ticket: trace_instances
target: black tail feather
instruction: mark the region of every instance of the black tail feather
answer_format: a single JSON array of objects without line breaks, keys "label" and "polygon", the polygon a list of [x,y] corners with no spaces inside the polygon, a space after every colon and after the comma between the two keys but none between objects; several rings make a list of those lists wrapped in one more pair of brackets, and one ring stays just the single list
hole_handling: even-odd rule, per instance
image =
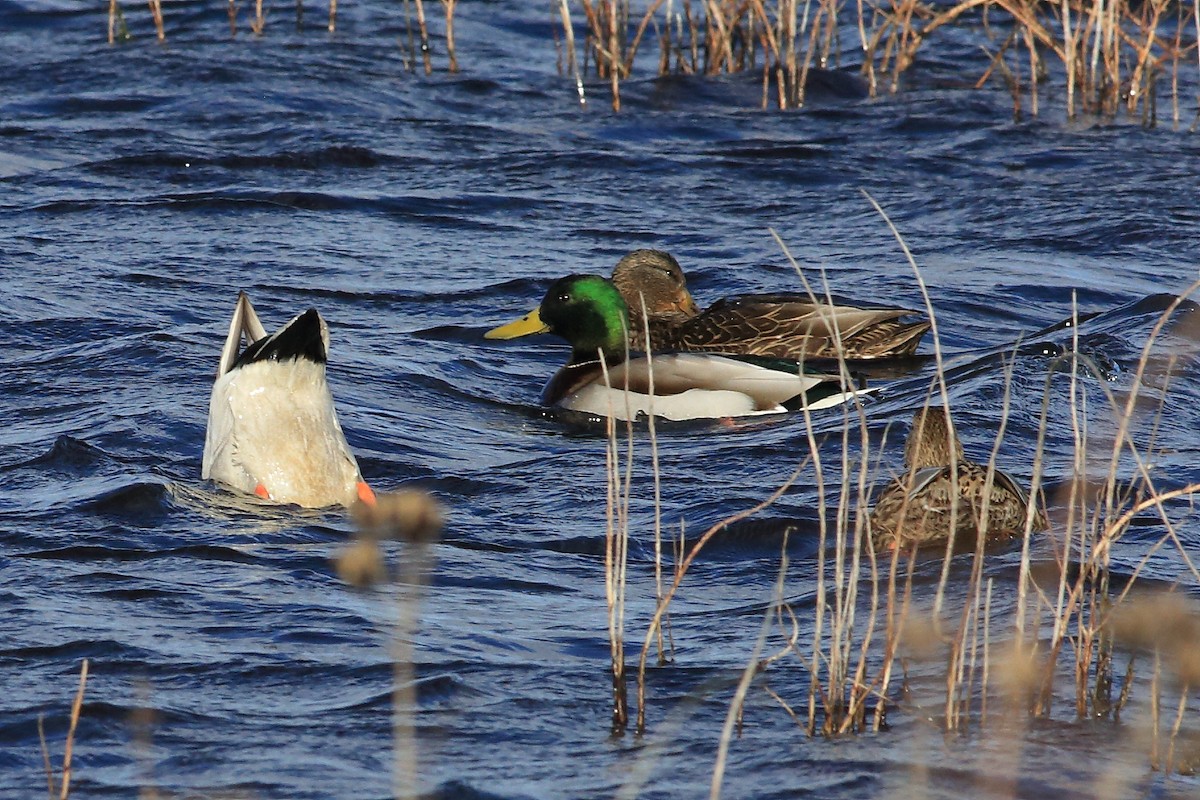
[{"label": "black tail feather", "polygon": [[234,366],[235,369],[248,364],[267,360],[280,361],[303,359],[320,364],[326,363],[327,357],[322,329],[323,325],[320,315],[314,307],[293,319],[279,331],[248,346],[239,356]]}]

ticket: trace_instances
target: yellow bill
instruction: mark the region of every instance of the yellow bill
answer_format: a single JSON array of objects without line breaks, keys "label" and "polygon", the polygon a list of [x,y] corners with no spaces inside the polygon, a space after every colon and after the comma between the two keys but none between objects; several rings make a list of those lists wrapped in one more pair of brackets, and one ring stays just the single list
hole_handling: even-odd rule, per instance
[{"label": "yellow bill", "polygon": [[483,336],[488,339],[512,339],[530,335],[548,332],[549,328],[540,318],[538,311],[536,309],[523,317],[517,320],[487,331]]}]

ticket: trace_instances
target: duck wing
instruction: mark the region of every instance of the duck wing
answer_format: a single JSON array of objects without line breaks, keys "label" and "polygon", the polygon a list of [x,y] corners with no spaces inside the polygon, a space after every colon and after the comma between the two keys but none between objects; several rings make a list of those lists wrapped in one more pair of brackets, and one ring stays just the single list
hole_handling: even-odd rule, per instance
[{"label": "duck wing", "polygon": [[[908,309],[884,307],[864,308],[813,302],[808,296],[792,293],[740,295],[720,300],[696,316],[683,321],[670,321],[670,332],[660,332],[667,345],[686,351],[722,351],[792,359],[837,357],[836,340],[840,336],[847,358],[874,358],[912,353],[930,324],[926,321],[907,322],[902,319],[916,313]],[[658,328],[651,331],[655,347],[660,347]]]},{"label": "duck wing", "polygon": [[[1030,497],[1011,475],[997,468],[994,472],[990,497],[988,530],[989,536],[1010,536],[1023,532]],[[977,471],[964,480],[963,496],[970,493],[973,502],[982,510],[987,471],[984,465],[974,465]],[[1048,528],[1048,520],[1039,507],[1034,513],[1032,531],[1039,531]]]}]

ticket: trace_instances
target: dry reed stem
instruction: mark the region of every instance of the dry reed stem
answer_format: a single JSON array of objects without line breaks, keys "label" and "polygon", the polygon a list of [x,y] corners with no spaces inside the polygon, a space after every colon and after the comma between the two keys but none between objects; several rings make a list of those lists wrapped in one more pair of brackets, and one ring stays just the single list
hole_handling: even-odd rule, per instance
[{"label": "dry reed stem", "polygon": [[[1119,425],[1113,448],[1108,479],[1105,488],[1105,496],[1108,503],[1106,510],[1111,517],[1112,501],[1120,452],[1128,439],[1128,427],[1134,413],[1139,391],[1144,379],[1146,367],[1149,362],[1152,347],[1168,321],[1184,300],[1200,289],[1200,280],[1196,280],[1162,312],[1147,338],[1131,381],[1131,388],[1127,396],[1125,406],[1118,421]],[[1149,483],[1149,473],[1143,468],[1143,477]],[[1130,448],[1136,453],[1133,443],[1129,441]],[[1200,573],[1196,573],[1199,581]]]},{"label": "dry reed stem", "polygon": [[132,746],[139,788],[137,800],[159,800],[162,796],[158,788],[154,770],[154,760],[152,751],[153,727],[157,720],[157,716],[151,705],[151,687],[148,679],[138,679],[135,685],[135,695],[137,704],[129,716],[129,724],[132,729]]},{"label": "dry reed stem", "polygon": [[[1038,699],[1034,709],[1036,714],[1048,714],[1053,676],[1059,652],[1073,618],[1077,623],[1077,635],[1071,639],[1076,663],[1076,705],[1079,716],[1085,715],[1090,704],[1099,712],[1108,713],[1112,706],[1109,699],[1111,647],[1103,633],[1106,619],[1132,587],[1144,563],[1165,540],[1171,539],[1199,583],[1200,576],[1178,537],[1163,505],[1166,500],[1194,493],[1200,486],[1194,485],[1162,493],[1155,488],[1149,470],[1128,431],[1136,398],[1155,341],[1183,298],[1200,288],[1199,280],[1163,312],[1144,344],[1130,393],[1123,410],[1103,382],[1099,383],[1119,421],[1102,497],[1103,509],[1097,508],[1090,536],[1086,527],[1079,526],[1079,573],[1072,587],[1066,589],[1066,565],[1070,558],[1070,536],[1060,559],[1059,597],[1053,604],[1042,596],[1047,608],[1055,607],[1055,625]],[[1107,594],[1108,551],[1135,515],[1150,507],[1157,507],[1168,534],[1146,554],[1114,602]],[[1116,512],[1116,476],[1119,454],[1128,447],[1142,480],[1152,497],[1135,503],[1118,516]],[[1099,378],[1096,366],[1078,355],[1077,344],[1072,359],[1071,393],[1076,447],[1076,476],[1083,476],[1083,443],[1087,441],[1075,411],[1079,405],[1074,375],[1081,360]],[[1072,498],[1068,506],[1067,532],[1075,531],[1074,518],[1080,480],[1072,483]],[[1089,685],[1089,666],[1096,663],[1095,686]],[[1024,622],[1024,608],[1018,612],[1018,635]],[[1045,426],[1045,397],[1038,451]],[[1078,514],[1081,524],[1089,516],[1085,507]],[[1027,585],[1023,576],[1022,591]]]},{"label": "dry reed stem", "polygon": [[1074,119],[1076,114],[1075,101],[1077,62],[1076,44],[1077,40],[1077,33],[1072,27],[1070,0],[1061,0],[1061,15],[1063,35],[1064,55],[1064,66],[1066,74],[1067,86],[1066,93],[1067,115],[1069,119]]},{"label": "dry reed stem", "polygon": [[255,16],[250,25],[252,32],[257,36],[261,36],[265,26],[265,19],[263,9],[263,0],[255,0]]},{"label": "dry reed stem", "polygon": [[576,48],[573,25],[570,15],[568,0],[560,0],[560,12],[566,43],[571,75],[575,81],[578,98],[581,106],[586,106],[586,97]]},{"label": "dry reed stem", "polygon": [[72,705],[68,730],[64,751],[61,783],[60,800],[67,800],[70,794],[70,785],[72,773],[72,761],[74,740],[78,722],[80,717],[89,669],[89,659],[84,659],[81,666],[79,686]]},{"label": "dry reed stem", "polygon": [[441,0],[444,8],[445,18],[445,33],[448,61],[448,71],[456,74],[459,70],[457,59],[454,32],[454,16],[457,0]]},{"label": "dry reed stem", "polygon": [[1164,771],[1169,773],[1173,770],[1175,763],[1175,752],[1176,744],[1181,728],[1186,709],[1190,687],[1185,685],[1181,688],[1178,707],[1174,722],[1171,731],[1171,735],[1169,743]]},{"label": "dry reed stem", "polygon": [[1160,686],[1162,667],[1160,652],[1155,651],[1154,658],[1154,667],[1151,680],[1151,725],[1152,737],[1150,758],[1152,767],[1156,770],[1160,768],[1160,764],[1158,752],[1160,732]]},{"label": "dry reed stem", "polygon": [[[789,93],[790,106],[794,108],[803,107],[805,96],[804,89],[812,62],[813,55],[816,49],[820,27],[815,21],[809,25],[809,38],[803,59],[798,68],[793,48],[789,48],[789,63],[788,67]],[[825,7],[823,2],[818,8],[818,18]]]},{"label": "dry reed stem", "polygon": [[[1104,564],[1096,564],[1093,558],[1094,547],[1086,534],[1086,529],[1081,527],[1079,546],[1080,571],[1074,585],[1067,589],[1067,565],[1069,561],[1069,550],[1065,550],[1059,563],[1060,571],[1058,598],[1052,605],[1038,586],[1033,586],[1040,602],[1047,609],[1054,607],[1054,624],[1038,696],[1032,710],[1037,717],[1048,714],[1056,665],[1063,642],[1068,638],[1071,620],[1077,621],[1077,636],[1071,639],[1076,662],[1077,708],[1084,709],[1086,674],[1079,673],[1081,665],[1091,663],[1092,638],[1094,633],[1084,622],[1082,615],[1086,608],[1093,608],[1096,597],[1091,578],[1098,573],[1102,575],[1106,568]],[[1091,602],[1085,606],[1083,600],[1085,587],[1093,587]],[[1067,547],[1070,543],[1070,532],[1075,529],[1068,525]],[[1082,508],[1081,521],[1087,516],[1087,510]],[[1081,440],[1086,443],[1086,436]]]},{"label": "dry reed stem", "polygon": [[148,0],[149,6],[155,26],[157,38],[159,42],[165,41],[165,36],[162,11],[161,6],[161,0]]},{"label": "dry reed stem", "polygon": [[1131,114],[1136,110],[1139,97],[1142,93],[1139,90],[1143,82],[1143,75],[1150,57],[1150,52],[1156,38],[1156,31],[1162,14],[1167,4],[1161,0],[1151,0],[1150,7],[1152,17],[1148,23],[1141,27],[1146,38],[1140,46],[1135,46],[1137,57],[1130,79],[1130,89],[1127,104],[1127,109]]},{"label": "dry reed stem", "polygon": [[989,684],[991,655],[990,649],[991,641],[991,619],[993,586],[994,578],[989,578],[987,582],[987,589],[984,604],[984,630],[982,648],[980,725],[987,724],[987,711],[990,682]]},{"label": "dry reed stem", "polygon": [[619,15],[617,3],[609,1],[608,6],[608,20],[609,24],[608,37],[608,51],[610,79],[612,98],[612,106],[615,113],[620,111],[620,99],[619,82],[621,74],[620,42],[618,36],[618,19]]},{"label": "dry reed stem", "polygon": [[[1199,70],[1200,68],[1200,0],[1193,0],[1193,4],[1192,17],[1196,33],[1196,40],[1197,64]],[[1200,113],[1198,111],[1197,120],[1200,120]],[[1198,99],[1200,99],[1200,90],[1198,90]]]},{"label": "dry reed stem", "polygon": [[[940,334],[936,316],[928,290],[914,257],[900,233],[885,211],[866,190],[860,190],[876,211],[882,217],[898,243],[914,274],[930,323],[930,335],[934,352],[935,374],[935,383],[939,393],[942,407],[949,409],[950,405],[948,388],[945,377],[945,362],[940,340]],[[952,540],[948,540],[943,557],[943,565],[936,592],[934,608],[932,613],[935,623],[940,617],[942,604],[948,579]],[[957,494],[951,494],[950,526],[953,530],[957,516],[960,512]],[[952,440],[957,436],[951,415],[947,413],[947,429]],[[953,472],[958,467],[956,455],[952,447],[949,466]]]},{"label": "dry reed stem", "polygon": [[392,715],[393,751],[393,798],[415,798],[420,796],[415,715],[418,704],[413,639],[417,633],[418,611],[424,575],[429,559],[426,543],[417,540],[401,563],[400,583],[397,587],[397,611],[392,648],[393,672]]},{"label": "dry reed stem", "polygon": [[[915,553],[906,561],[907,565],[903,595],[898,605],[896,594],[896,581],[901,549],[895,547],[890,558],[887,579],[887,589],[884,651],[878,690],[881,696],[885,698],[889,687],[897,651],[905,625],[911,612],[912,598],[912,586],[915,564]],[[876,555],[873,549],[868,553],[871,567],[870,577],[873,593],[878,594],[879,575]],[[877,731],[881,729],[883,722],[883,703],[877,707],[872,728]]]},{"label": "dry reed stem", "polygon": [[[844,634],[853,624],[847,625],[847,610],[853,611],[856,581],[851,579],[849,596],[843,596],[847,586],[847,575],[843,559],[846,529],[845,514],[848,493],[842,492],[839,499],[835,549],[834,582],[835,601],[831,622],[832,641],[828,654],[822,658],[821,645],[824,613],[818,613],[813,639],[813,655],[809,666],[811,675],[808,710],[808,731],[815,730],[816,695],[822,693],[825,713],[824,729],[830,734],[835,729],[841,730],[854,717],[853,710],[846,712],[844,702],[850,641]],[[820,456],[812,430],[809,410],[805,405],[804,412],[810,456],[813,461],[818,497],[817,506],[823,510],[819,518],[817,609],[826,609],[825,557],[828,534],[824,495],[825,484]],[[822,306],[817,305],[825,324],[832,328],[835,350],[839,358],[843,381],[849,380],[837,319]],[[815,303],[819,302],[805,275],[777,232],[772,229],[771,233],[798,275],[810,299]],[[841,473],[844,485],[849,475],[848,446],[849,425],[844,425],[843,430]],[[824,663],[830,682],[824,692],[820,692],[819,666]],[[821,276],[825,291],[825,300],[829,302],[829,285],[823,270]],[[854,546],[857,564],[859,541]],[[861,462],[866,469],[866,458]],[[864,454],[867,449],[864,436]]]},{"label": "dry reed stem", "polygon": [[[665,0],[653,0],[644,13],[637,28],[633,39],[627,48],[622,68],[624,74],[628,75],[632,73],[634,59],[642,39],[655,14],[662,5]],[[669,21],[667,27],[669,31]]]},{"label": "dry reed stem", "polygon": [[[964,690],[962,684],[963,657],[972,609],[978,609],[979,596],[987,538],[990,506],[997,467],[999,451],[1007,426],[1010,410],[1012,381],[1018,343],[1014,348],[1013,358],[1004,364],[1004,387],[999,424],[987,465],[980,509],[978,513],[979,521],[967,592],[974,597],[973,605],[965,605],[960,615],[959,627],[951,642],[951,668],[947,672],[947,689],[945,715],[947,728],[953,730],[959,728],[960,706],[956,699]],[[1036,484],[1031,487],[1030,502],[1027,506],[1024,537],[1028,538],[1032,530],[1038,493]],[[951,553],[949,544],[943,562],[943,574],[946,574]],[[965,689],[969,693],[971,688],[968,684]],[[972,659],[976,650],[972,647]]]},{"label": "dry reed stem", "polygon": [[[854,581],[856,601],[858,581],[862,573],[862,549],[868,540],[862,528],[868,515],[869,503],[868,488],[871,484],[871,472],[869,468],[869,432],[867,428],[865,414],[859,413],[860,444],[862,455],[859,460],[858,488],[854,511],[854,548],[850,578]],[[862,688],[852,698],[841,732],[845,732],[848,725],[852,720],[859,729],[863,727],[866,709],[865,701],[873,689],[866,676],[868,658],[879,615],[879,596],[877,584],[872,583],[871,589],[868,625],[860,643],[858,660],[853,685]],[[850,465],[848,459],[848,425],[842,441],[843,461],[842,467],[843,485],[850,474]],[[880,695],[875,714],[876,727],[882,722],[885,699]],[[838,524],[843,528],[848,528],[850,509],[846,506],[843,519]],[[874,562],[873,548],[868,546],[868,561]]]},{"label": "dry reed stem", "polygon": [[37,723],[41,752],[43,759],[43,765],[48,787],[48,798],[54,800],[55,790],[55,779],[50,759],[50,755],[45,735],[43,714],[39,714]]},{"label": "dry reed stem", "polygon": [[[624,651],[624,611],[627,580],[627,563],[629,528],[628,506],[631,493],[631,482],[633,467],[633,439],[630,394],[627,385],[624,392],[627,443],[627,453],[624,484],[622,488],[620,457],[616,433],[616,415],[611,407],[606,417],[606,466],[607,486],[605,552],[605,585],[612,680],[613,706],[611,727],[614,735],[624,732],[628,724],[628,709]],[[597,350],[606,389],[613,389],[603,350]],[[626,334],[626,358],[629,357],[628,338]]]},{"label": "dry reed stem", "polygon": [[685,17],[688,25],[690,48],[690,67],[687,74],[696,74],[698,70],[699,57],[698,46],[698,26],[691,10],[691,0],[684,0]]},{"label": "dry reed stem", "polygon": [[392,788],[394,798],[414,798],[420,795],[415,717],[418,704],[416,671],[413,654],[419,618],[419,608],[425,577],[432,564],[431,546],[442,530],[442,510],[430,495],[418,489],[377,494],[375,506],[357,503],[351,511],[360,533],[355,545],[338,556],[337,569],[343,580],[362,589],[386,581],[388,576],[378,544],[382,540],[405,541],[406,549],[396,580],[396,614],[390,648],[393,669],[392,710],[393,751]]},{"label": "dry reed stem", "polygon": [[[1076,503],[1084,504],[1080,481],[1074,480],[1071,485],[1067,516],[1063,530],[1067,533],[1061,558],[1055,550],[1059,575],[1056,601],[1052,603],[1032,580],[1030,535],[1023,537],[1018,594],[1018,608],[1015,627],[1018,651],[1026,647],[1025,628],[1028,590],[1032,585],[1040,607],[1053,608],[1054,627],[1051,636],[1051,644],[1037,701],[1032,710],[1033,715],[1041,715],[1047,712],[1057,658],[1063,639],[1068,633],[1077,597],[1068,587],[1068,567]],[[1083,476],[1086,469],[1086,415],[1080,417],[1079,406],[1086,401],[1086,396],[1079,394],[1078,370],[1079,358],[1072,358],[1069,392],[1075,458],[1074,463],[1075,475]],[[1053,363],[1045,379],[1034,469],[1034,486],[1040,480],[1048,418],[1050,383],[1056,370]],[[1078,352],[1078,311],[1073,293],[1072,314],[1075,323],[1072,327],[1073,354]],[[1086,550],[1086,540],[1081,528],[1079,550],[1080,558]],[[1081,507],[1079,519],[1083,520],[1087,516],[1086,507]]]},{"label": "dry reed stem", "polygon": [[[787,637],[784,645],[775,653],[759,662],[760,671],[789,654],[800,655],[798,644],[800,633],[799,620],[790,605],[785,600],[776,604],[776,621],[782,627],[784,623],[782,616],[785,611],[790,622],[791,632]],[[790,525],[784,529],[784,536],[790,536],[792,529]]]},{"label": "dry reed stem", "polygon": [[422,55],[424,70],[427,76],[432,73],[431,52],[429,41],[423,4],[423,0],[415,0],[415,5],[417,13],[418,26],[420,38],[420,47]]},{"label": "dry reed stem", "polygon": [[[661,603],[663,596],[662,567],[661,483],[661,479],[654,409],[654,381],[653,354],[648,349],[645,355],[647,361],[648,387],[649,393],[647,421],[650,443],[653,486],[655,577],[655,591],[656,603]],[[639,294],[644,341],[651,342],[650,316],[646,306],[644,295]],[[662,631],[660,627],[657,638],[659,656],[658,661],[659,666],[666,664],[666,657]],[[639,672],[639,681],[644,680],[644,675]],[[628,400],[628,390],[626,396]]]},{"label": "dry reed stem", "polygon": [[735,722],[739,719],[750,684],[760,669],[758,658],[763,649],[772,626],[772,619],[784,602],[784,589],[788,563],[787,549],[789,538],[789,529],[785,529],[781,545],[780,564],[776,579],[774,599],[764,614],[760,629],[746,666],[743,670],[735,690],[734,696],[727,711],[718,742],[718,750],[714,763],[709,795],[710,800],[716,800],[720,797],[730,743],[733,736]]},{"label": "dry reed stem", "polygon": [[[336,31],[337,0],[329,0],[329,12],[327,30],[331,33]],[[300,14],[300,6],[298,1],[297,9]]]}]

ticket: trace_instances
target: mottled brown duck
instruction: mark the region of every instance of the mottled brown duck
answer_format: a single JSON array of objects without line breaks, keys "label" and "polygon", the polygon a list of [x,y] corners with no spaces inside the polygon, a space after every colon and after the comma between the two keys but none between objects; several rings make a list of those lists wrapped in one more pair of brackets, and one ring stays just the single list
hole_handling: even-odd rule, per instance
[{"label": "mottled brown duck", "polygon": [[[951,431],[945,408],[924,408],[915,414],[905,451],[905,473],[886,486],[877,498],[870,520],[871,540],[876,549],[944,544],[951,537],[965,545],[974,545],[984,521],[983,508],[988,479],[987,466],[967,460],[961,444]],[[1027,495],[1011,476],[997,469],[992,475],[985,533],[988,539],[1009,538],[1023,533],[1030,501]],[[1049,526],[1041,509],[1035,509],[1032,530],[1041,531]],[[952,510],[953,499],[957,497],[957,509]]]},{"label": "mottled brown duck", "polygon": [[656,250],[636,250],[623,257],[614,268],[613,280],[632,312],[630,340],[631,349],[647,350],[646,329],[641,313],[643,301],[649,321],[650,348],[656,351],[717,352],[793,359],[838,357],[838,338],[847,359],[874,359],[912,355],[930,325],[927,320],[904,321],[917,313],[907,309],[884,307],[865,308],[814,302],[809,296],[796,293],[750,294],[721,299],[701,312],[688,290],[683,270],[671,254]]}]

